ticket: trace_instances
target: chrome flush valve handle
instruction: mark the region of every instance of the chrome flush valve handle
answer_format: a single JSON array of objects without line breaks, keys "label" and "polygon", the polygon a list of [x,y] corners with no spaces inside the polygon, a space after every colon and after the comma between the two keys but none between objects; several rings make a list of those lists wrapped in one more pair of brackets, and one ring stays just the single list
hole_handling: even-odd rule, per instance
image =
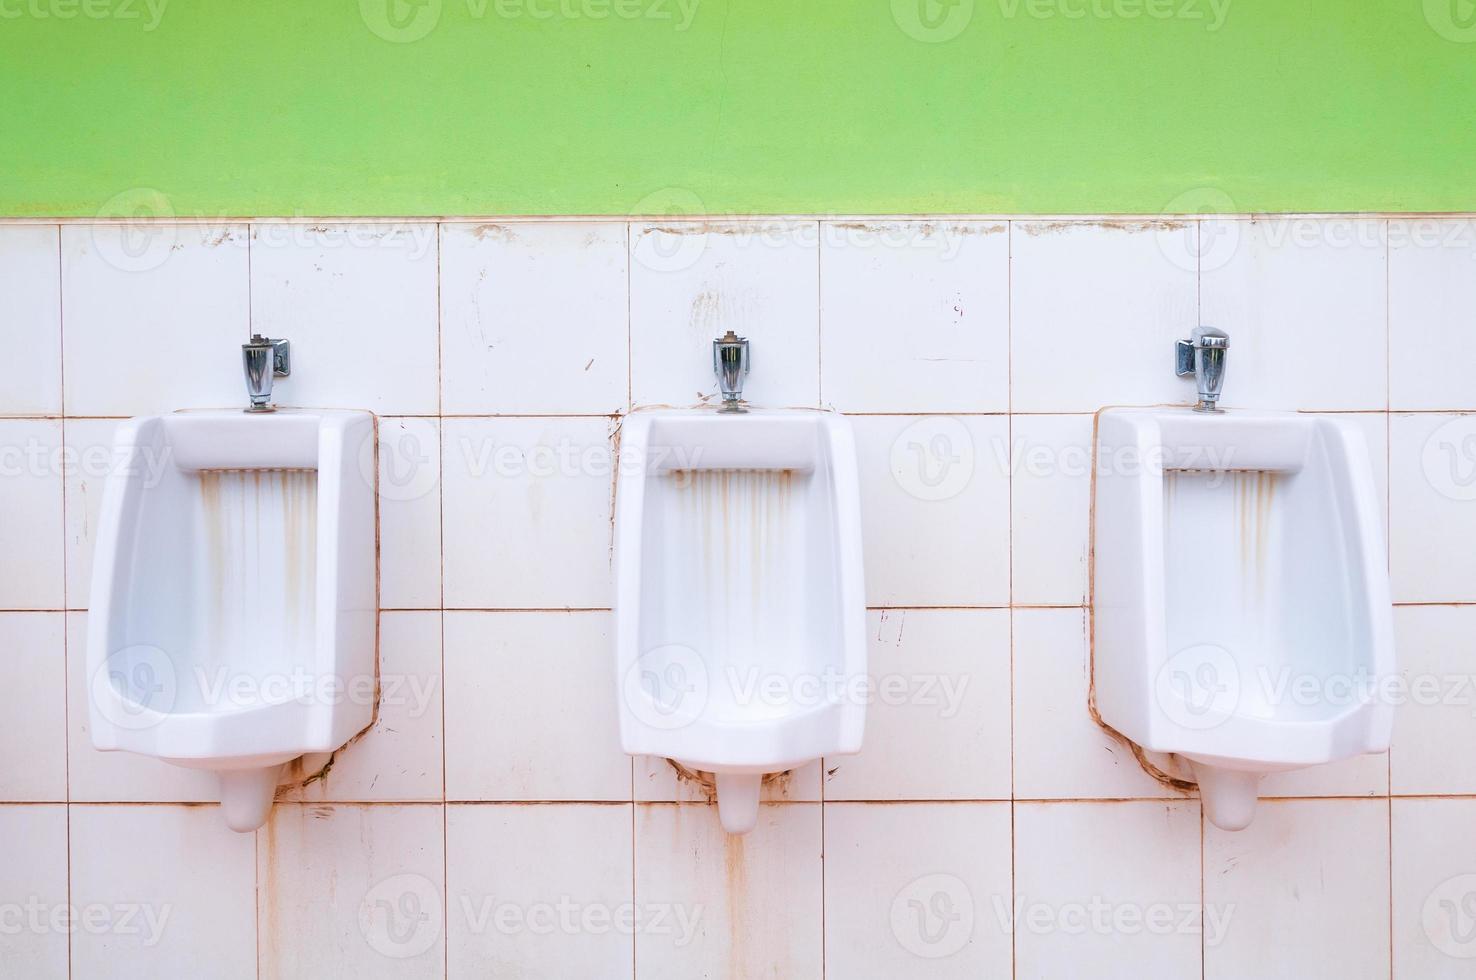
[{"label": "chrome flush valve handle", "polygon": [[284,339],[270,339],[254,333],[250,341],[242,345],[243,370],[249,397],[249,406],[244,410],[249,413],[263,413],[275,411],[271,398],[274,378],[290,376],[290,343]]},{"label": "chrome flush valve handle", "polygon": [[1193,409],[1198,412],[1215,413],[1222,411],[1217,406],[1223,386],[1229,338],[1226,332],[1202,325],[1194,327],[1189,340],[1176,342],[1176,373],[1182,377],[1195,376],[1199,400]]},{"label": "chrome flush valve handle", "polygon": [[718,378],[723,404],[719,411],[725,413],[741,413],[747,411],[740,404],[744,380],[750,369],[749,340],[737,336],[729,329],[724,336],[713,341],[713,366]]}]

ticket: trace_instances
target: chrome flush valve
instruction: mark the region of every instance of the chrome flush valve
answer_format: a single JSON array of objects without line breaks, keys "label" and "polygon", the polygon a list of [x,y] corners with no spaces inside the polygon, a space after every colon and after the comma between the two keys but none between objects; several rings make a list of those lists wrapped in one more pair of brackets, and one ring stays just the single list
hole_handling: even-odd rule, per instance
[{"label": "chrome flush valve", "polygon": [[1193,376],[1196,380],[1199,400],[1193,409],[1198,412],[1215,413],[1222,411],[1217,406],[1223,386],[1228,346],[1228,334],[1215,328],[1200,325],[1194,328],[1189,340],[1176,342],[1176,373],[1182,377]]},{"label": "chrome flush valve", "polygon": [[248,391],[250,405],[244,410],[249,413],[264,413],[276,411],[271,401],[274,378],[290,376],[290,343],[284,339],[270,339],[254,333],[250,341],[242,346],[243,370]]},{"label": "chrome flush valve", "polygon": [[713,365],[718,378],[723,403],[719,411],[723,413],[742,413],[746,411],[740,404],[744,381],[750,369],[749,341],[745,338],[739,337],[730,329],[724,336],[713,341]]}]

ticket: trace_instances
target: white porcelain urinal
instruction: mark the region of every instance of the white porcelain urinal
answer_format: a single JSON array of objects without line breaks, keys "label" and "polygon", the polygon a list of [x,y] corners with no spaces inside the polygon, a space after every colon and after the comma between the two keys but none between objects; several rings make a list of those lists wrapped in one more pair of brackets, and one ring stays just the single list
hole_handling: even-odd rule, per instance
[{"label": "white porcelain urinal", "polygon": [[334,751],[372,721],[376,688],[376,550],[373,416],[364,412],[284,410],[268,414],[208,410],[139,418],[122,423],[115,440],[116,467],[107,480],[98,529],[89,621],[88,666],[92,741],[101,750],[125,750],[219,773],[224,819],[236,831],[251,831],[266,821],[283,764],[305,753]]},{"label": "white porcelain urinal", "polygon": [[715,776],[720,821],[728,833],[745,833],[756,824],[763,775],[792,768],[824,756],[856,753],[861,744],[865,708],[866,652],[859,503],[855,449],[848,422],[838,414],[814,411],[753,411],[743,415],[694,410],[635,412],[623,423],[616,509],[616,630],[622,744],[628,754],[664,757]]},{"label": "white porcelain urinal", "polygon": [[1103,721],[1148,750],[1184,756],[1197,779],[1206,817],[1222,829],[1240,830],[1253,819],[1261,775],[1387,749],[1393,710],[1381,687],[1395,671],[1385,545],[1371,467],[1363,437],[1350,421],[1310,415],[1166,410],[1104,410],[1098,417],[1093,570],[1093,676],[1097,708]]}]

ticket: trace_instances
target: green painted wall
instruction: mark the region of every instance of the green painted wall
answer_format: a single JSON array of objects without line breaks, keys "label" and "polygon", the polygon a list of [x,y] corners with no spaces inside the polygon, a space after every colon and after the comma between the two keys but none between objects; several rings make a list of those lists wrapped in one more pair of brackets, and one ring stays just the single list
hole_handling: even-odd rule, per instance
[{"label": "green painted wall", "polygon": [[1476,13],[1470,0],[646,0],[48,0],[0,0],[0,215],[88,216],[167,206],[180,215],[283,215],[727,212],[1059,212],[1476,210]]}]

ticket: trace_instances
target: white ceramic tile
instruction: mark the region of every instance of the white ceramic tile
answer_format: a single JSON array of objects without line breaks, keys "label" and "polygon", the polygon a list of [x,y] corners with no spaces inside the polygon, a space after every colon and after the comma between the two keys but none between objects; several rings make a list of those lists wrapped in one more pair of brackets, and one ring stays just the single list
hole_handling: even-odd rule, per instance
[{"label": "white ceramic tile", "polygon": [[67,810],[63,805],[0,805],[0,902],[7,910],[7,928],[0,930],[0,964],[6,975],[34,980],[64,980],[69,977],[68,950]]},{"label": "white ceramic tile", "polygon": [[636,933],[636,965],[642,977],[755,976],[817,978],[822,974],[823,944],[822,818],[819,804],[762,805],[756,828],[747,835],[733,836],[723,833],[714,808],[679,804],[637,804],[635,823],[635,900],[641,907],[665,906],[696,925],[688,930]]},{"label": "white ceramic tile", "polygon": [[65,492],[65,575],[67,608],[85,609],[89,606],[93,553],[103,494],[108,474],[116,464],[113,439],[119,423],[113,420],[91,419],[67,419],[63,424],[68,463],[63,472]]},{"label": "white ceramic tile", "polygon": [[248,339],[248,254],[245,225],[147,225],[120,223],[97,225],[63,225],[61,232],[65,404],[68,415],[132,416],[191,408],[245,405],[239,345]]},{"label": "white ceramic tile", "polygon": [[[633,783],[634,799],[638,802],[716,803],[715,779],[711,773],[690,769],[666,758],[651,756],[635,756],[633,760]],[[822,799],[821,782],[822,760],[816,760],[793,770],[766,775],[761,785],[760,799],[765,802],[818,802]]]},{"label": "white ceramic tile", "polygon": [[610,422],[604,419],[544,419],[448,419],[443,421],[443,523],[449,532],[444,541],[444,594],[446,607],[505,608],[608,608],[612,600],[612,466]]},{"label": "white ceramic tile", "polygon": [[628,978],[633,975],[634,931],[672,929],[679,937],[683,922],[667,910],[634,905],[631,805],[561,805],[452,805],[447,814],[447,975],[465,977],[496,975],[557,980],[574,977]]},{"label": "white ceramic tile", "polygon": [[179,767],[153,758],[122,751],[103,752],[94,748],[91,741],[88,696],[90,688],[86,665],[86,613],[71,612],[66,615],[67,642],[68,766],[70,797],[73,801],[100,802],[219,802],[218,778],[209,771]]},{"label": "white ceramic tile", "polygon": [[1476,799],[1396,799],[1391,802],[1393,976],[1399,980],[1465,980],[1471,976],[1476,954],[1476,838],[1469,831],[1476,822]]},{"label": "white ceramic tile", "polygon": [[999,452],[1008,460],[1008,420],[1002,417],[925,417],[873,416],[851,418],[857,442],[868,606],[1005,605],[1009,602],[1009,481],[1007,467],[998,464]]},{"label": "white ceramic tile", "polygon": [[1023,803],[1015,806],[1015,975],[1020,978],[1092,977],[1096,980],[1136,980],[1143,977],[1191,977],[1200,975],[1202,934],[1200,864],[1200,815],[1197,801],[1105,803]]},{"label": "white ceramic tile", "polygon": [[449,612],[445,614],[447,797],[457,800],[630,800],[631,772],[629,759],[620,749],[610,614],[606,612]]},{"label": "white ceramic tile", "polygon": [[59,229],[56,225],[0,225],[0,295],[5,299],[5,311],[0,317],[0,331],[6,339],[7,377],[0,393],[0,415],[59,415],[62,408]]},{"label": "white ceramic tile", "polygon": [[1183,229],[1171,223],[1015,222],[1011,227],[1011,318],[1012,408],[1018,412],[1093,412],[1105,406],[1189,401],[1194,391],[1171,371],[1174,341],[1186,337],[1196,322],[1196,277],[1193,264],[1181,261]]},{"label": "white ceramic tile", "polygon": [[1384,752],[1375,754],[1365,754],[1322,765],[1264,776],[1260,785],[1260,792],[1263,797],[1383,796],[1388,794],[1389,776],[1389,754]]},{"label": "white ceramic tile", "polygon": [[[442,799],[442,706],[441,617],[438,611],[381,612],[379,640],[379,704],[374,726],[335,753],[326,771],[315,755],[290,764],[278,793],[282,799],[316,801],[438,801]],[[288,789],[296,782],[301,788]]]},{"label": "white ceramic tile", "polygon": [[1010,443],[1012,544],[1011,549],[1013,602],[1030,605],[1078,605],[1087,602],[1090,547],[1091,477],[1093,465],[1094,417],[1087,415],[1020,415],[1012,418]]},{"label": "white ceramic tile", "polygon": [[[1231,345],[1222,404],[1234,407],[1316,410],[1381,410],[1387,405],[1386,256],[1383,219],[1291,218],[1255,220],[1205,220],[1200,233],[1217,244],[1206,251],[1201,278],[1200,321],[1229,332]],[[1311,369],[1336,349],[1336,370]],[[1166,347],[1161,363],[1169,364],[1172,352]]]},{"label": "white ceramic tile", "polygon": [[292,376],[275,381],[274,400],[281,405],[365,409],[380,414],[435,415],[439,401],[438,385],[437,226],[427,223],[305,225],[298,223],[264,223],[251,226],[251,325],[254,333],[292,341]]},{"label": "white ceramic tile", "polygon": [[52,420],[0,420],[0,554],[7,558],[0,562],[0,609],[60,609],[63,603],[64,567],[61,553],[64,461],[61,422]]},{"label": "white ceramic tile", "polygon": [[264,979],[343,976],[372,980],[379,978],[430,978],[444,976],[445,936],[443,807],[438,805],[277,805],[267,826],[257,832],[259,978]]},{"label": "white ceramic tile", "polygon": [[1005,977],[1011,975],[1011,815],[1008,803],[875,805],[838,803],[825,806],[826,975],[847,980],[893,980],[900,977],[957,978]]},{"label": "white ceramic tile", "polygon": [[73,806],[70,815],[71,903],[84,915],[96,915],[103,929],[80,928],[71,936],[72,978],[155,978],[165,976],[252,978],[256,977],[255,842],[252,835],[235,833],[225,826],[217,807],[140,806]]},{"label": "white ceramic tile", "polygon": [[670,222],[631,225],[630,300],[631,386],[635,405],[690,405],[717,397],[710,342],[730,329],[750,340],[752,370],[745,384],[744,398],[763,407],[816,406],[819,398],[818,225],[814,222]]},{"label": "white ceramic tile", "polygon": [[29,801],[66,801],[66,701],[65,617],[60,613],[0,613],[0,664],[5,664],[10,690],[24,693],[11,699],[6,711],[0,714],[0,757],[6,761],[0,767],[0,800]]},{"label": "white ceramic tile", "polygon": [[1457,747],[1476,743],[1476,656],[1470,641],[1476,630],[1476,606],[1397,607],[1394,611],[1395,643],[1402,682],[1398,690],[1398,705],[1391,748],[1390,780],[1394,794],[1476,794],[1476,758]]},{"label": "white ceramic tile", "polygon": [[822,397],[825,403],[849,412],[1004,412],[1009,407],[1009,245],[1007,225],[997,222],[902,221],[825,223],[821,228],[821,291]]},{"label": "white ceramic tile", "polygon": [[1205,933],[1204,974],[1205,980],[1240,980],[1247,977],[1292,980],[1313,976],[1371,980],[1390,977],[1389,914],[1389,808],[1385,801],[1305,800],[1261,803],[1253,823],[1243,831],[1226,833],[1206,823],[1204,846],[1204,900],[1206,908],[1229,918],[1222,937]]},{"label": "white ceramic tile", "polygon": [[1476,351],[1467,341],[1476,304],[1476,223],[1469,219],[1420,219],[1392,220],[1389,231],[1390,406],[1397,410],[1439,409],[1476,410],[1476,391],[1470,380],[1476,373]]},{"label": "white ceramic tile", "polygon": [[1010,798],[1010,627],[1008,610],[884,610],[867,614],[869,688],[865,738],[859,755],[826,758],[826,800],[1005,799]]},{"label": "white ceramic tile", "polygon": [[1050,799],[1149,797],[1179,797],[1177,792],[1162,785],[1143,770],[1129,748],[1102,729],[1089,714],[1088,635],[1084,609],[1018,609],[1013,611],[1014,741],[1014,793],[1018,799]]},{"label": "white ceramic tile", "polygon": [[627,227],[622,222],[552,222],[442,225],[442,299],[443,411],[450,414],[609,414],[626,409],[628,376]]},{"label": "white ceramic tile", "polygon": [[1390,529],[1392,593],[1395,602],[1476,601],[1476,550],[1467,545],[1476,535],[1476,415],[1396,414],[1390,417]]},{"label": "white ceramic tile", "polygon": [[436,608],[440,606],[441,570],[441,440],[439,419],[385,417],[378,419],[380,604],[382,608]]}]

